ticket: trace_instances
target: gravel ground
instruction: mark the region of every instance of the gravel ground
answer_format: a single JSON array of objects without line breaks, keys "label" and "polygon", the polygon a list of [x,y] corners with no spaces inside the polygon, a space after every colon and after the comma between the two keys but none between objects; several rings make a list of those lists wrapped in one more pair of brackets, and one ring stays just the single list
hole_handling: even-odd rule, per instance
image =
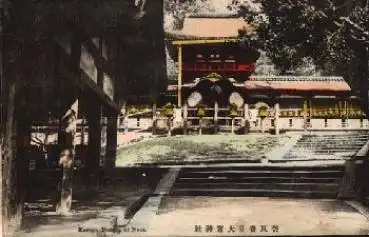
[{"label": "gravel ground", "polygon": [[281,146],[288,141],[291,137],[286,135],[276,136],[263,134],[241,135],[235,135],[225,134],[223,135],[213,135],[166,137],[152,139],[126,146],[119,150],[117,157],[117,166],[123,166],[135,164],[142,164],[168,162],[175,164],[179,162],[208,161],[227,158],[244,160],[251,159],[262,159],[265,154],[277,147]]}]

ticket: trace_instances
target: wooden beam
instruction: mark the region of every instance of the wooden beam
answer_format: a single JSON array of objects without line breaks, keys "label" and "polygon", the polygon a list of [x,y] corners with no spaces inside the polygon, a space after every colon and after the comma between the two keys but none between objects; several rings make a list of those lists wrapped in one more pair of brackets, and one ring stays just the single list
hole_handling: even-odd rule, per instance
[{"label": "wooden beam", "polygon": [[178,92],[177,97],[178,95],[178,107],[181,107],[182,103],[182,92],[181,94],[182,88],[181,89],[182,85],[182,47],[180,44],[178,47],[178,86],[177,88]]},{"label": "wooden beam", "polygon": [[[100,88],[98,86],[80,67],[80,80],[77,84],[82,88],[86,87],[90,89],[106,104],[119,113],[120,112],[120,108],[118,104],[115,101],[111,100],[109,96]],[[61,54],[62,60],[64,60],[69,64],[71,63],[71,59],[69,54],[65,51],[66,50],[59,45],[61,44],[56,44],[61,47]]]},{"label": "wooden beam", "polygon": [[92,90],[103,102],[109,106],[118,113],[120,112],[120,108],[119,106],[115,101],[111,100],[109,96],[92,80],[90,78],[86,73],[81,70],[81,79],[80,77],[81,83],[80,87],[86,87]]},{"label": "wooden beam", "polygon": [[172,41],[172,44],[175,45],[183,45],[200,44],[207,44],[218,43],[222,43],[237,42],[241,40],[242,39],[236,38],[229,38],[225,39],[203,39],[185,40],[176,40]]}]

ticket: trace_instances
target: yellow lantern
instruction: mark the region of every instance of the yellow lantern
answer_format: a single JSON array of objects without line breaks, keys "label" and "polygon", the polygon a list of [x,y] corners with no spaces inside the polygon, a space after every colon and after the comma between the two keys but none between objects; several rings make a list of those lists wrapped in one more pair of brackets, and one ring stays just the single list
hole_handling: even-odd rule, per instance
[{"label": "yellow lantern", "polygon": [[204,117],[205,115],[205,106],[201,104],[199,106],[198,104],[197,111],[197,116],[200,117]]},{"label": "yellow lantern", "polygon": [[230,104],[229,109],[229,115],[230,117],[234,117],[238,116],[238,112],[237,105],[235,104]]},{"label": "yellow lantern", "polygon": [[174,106],[170,103],[168,103],[164,106],[163,111],[164,115],[167,117],[172,117],[174,114]]},{"label": "yellow lantern", "polygon": [[334,108],[329,108],[328,113],[329,117],[333,117],[334,114],[333,109]]},{"label": "yellow lantern", "polygon": [[305,100],[303,104],[303,112],[306,116],[307,115],[308,109],[308,102]]},{"label": "yellow lantern", "polygon": [[264,118],[268,116],[268,107],[264,106],[261,106],[259,109],[258,113],[260,117]]},{"label": "yellow lantern", "polygon": [[129,114],[134,114],[138,112],[137,108],[134,106],[132,106],[129,110]]}]

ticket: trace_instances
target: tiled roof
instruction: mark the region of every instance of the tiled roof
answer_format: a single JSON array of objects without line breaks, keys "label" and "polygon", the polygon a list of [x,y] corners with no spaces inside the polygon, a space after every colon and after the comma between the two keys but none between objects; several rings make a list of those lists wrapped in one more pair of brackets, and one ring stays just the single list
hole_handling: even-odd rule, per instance
[{"label": "tiled roof", "polygon": [[[248,90],[255,91],[264,91],[268,90],[285,91],[296,91],[329,92],[348,92],[352,90],[345,80],[341,77],[311,77],[307,76],[303,77],[293,76],[251,76],[249,80],[248,80],[243,83],[233,83],[237,87],[243,87]],[[177,85],[169,85],[167,89],[169,91],[177,91]],[[193,82],[188,84],[182,85],[182,87],[190,87],[195,85]]]},{"label": "tiled roof", "polygon": [[196,17],[185,18],[183,27],[181,30],[168,32],[167,33],[170,37],[177,38],[194,38],[199,39],[204,38],[208,39],[215,38],[213,39],[224,38],[234,38],[239,36],[239,30],[245,29],[247,33],[251,32],[251,26],[246,23],[243,18],[220,18],[202,17],[204,18]]},{"label": "tiled roof", "polygon": [[305,76],[307,77],[299,76],[251,76],[249,80],[245,81],[244,84],[245,88],[249,90],[269,90],[292,91],[316,91],[347,92],[352,90],[345,80],[341,77],[313,77]]},{"label": "tiled roof", "polygon": [[267,81],[344,81],[344,79],[343,77],[335,76],[250,76],[249,80],[253,80],[260,81],[258,80]]},{"label": "tiled roof", "polygon": [[209,12],[207,13],[197,13],[189,15],[187,18],[238,18],[238,16],[237,14],[227,13],[221,13]]}]

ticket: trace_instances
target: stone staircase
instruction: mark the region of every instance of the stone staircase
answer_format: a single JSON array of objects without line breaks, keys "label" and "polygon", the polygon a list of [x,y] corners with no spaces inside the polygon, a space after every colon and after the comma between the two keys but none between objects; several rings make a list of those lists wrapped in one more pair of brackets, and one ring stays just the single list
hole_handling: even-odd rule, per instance
[{"label": "stone staircase", "polygon": [[238,166],[209,167],[199,168],[182,168],[170,192],[171,196],[216,196],[225,197],[229,196],[256,197],[284,197],[307,198],[337,198],[344,172],[344,168],[343,164],[320,166],[301,166],[265,165],[260,165],[238,167]]},{"label": "stone staircase", "polygon": [[358,133],[342,133],[322,134],[302,135],[295,145],[284,155],[282,159],[293,160],[343,160],[349,159],[355,156],[358,151],[368,142],[369,138],[369,134],[365,133]]}]

